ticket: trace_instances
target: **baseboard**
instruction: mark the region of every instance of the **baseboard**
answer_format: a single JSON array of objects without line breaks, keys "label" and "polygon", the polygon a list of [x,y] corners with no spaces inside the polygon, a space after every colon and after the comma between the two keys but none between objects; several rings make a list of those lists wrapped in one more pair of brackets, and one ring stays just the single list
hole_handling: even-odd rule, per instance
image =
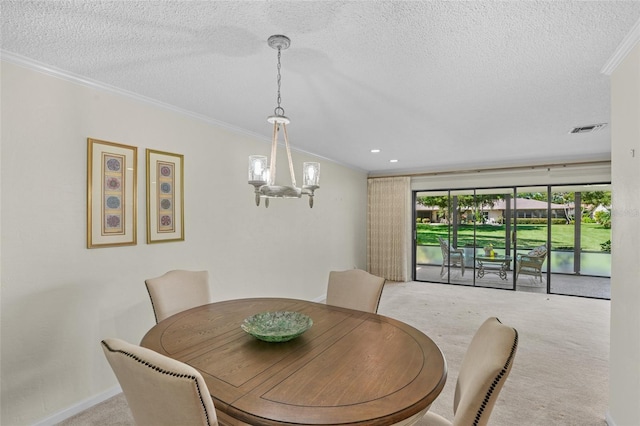
[{"label": "baseboard", "polygon": [[608,426],[616,426],[616,424],[613,420],[609,411],[608,410],[605,414],[605,421]]},{"label": "baseboard", "polygon": [[76,415],[100,403],[105,401],[122,392],[121,386],[117,386],[92,397],[84,400],[72,406],[62,410],[53,415],[34,423],[34,426],[52,426]]},{"label": "baseboard", "polygon": [[[53,426],[102,402],[122,392],[120,385],[115,387],[95,396],[82,401],[72,406],[58,412],[33,424],[33,426]],[[324,294],[312,300],[318,303],[322,303],[326,301],[326,294]]]},{"label": "baseboard", "polygon": [[323,295],[318,297],[312,300],[313,302],[322,303],[326,301],[326,294]]}]

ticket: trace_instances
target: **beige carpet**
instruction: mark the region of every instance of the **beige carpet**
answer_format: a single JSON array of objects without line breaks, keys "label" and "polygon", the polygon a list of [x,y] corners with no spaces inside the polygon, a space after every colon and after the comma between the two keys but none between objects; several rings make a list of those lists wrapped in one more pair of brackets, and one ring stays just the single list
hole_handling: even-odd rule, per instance
[{"label": "beige carpet", "polygon": [[[605,425],[604,416],[607,409],[608,396],[609,321],[610,301],[604,300],[427,283],[388,283],[384,289],[379,309],[380,314],[399,319],[425,332],[440,346],[447,360],[450,375],[445,388],[431,409],[449,419],[453,418],[452,405],[456,376],[462,357],[477,327],[489,316],[497,316],[503,322],[515,327],[519,333],[519,346],[512,371],[507,380],[492,414],[490,424],[494,426],[535,425],[573,425],[578,426]],[[132,425],[133,421],[122,395],[113,398],[62,423],[62,425]]]}]

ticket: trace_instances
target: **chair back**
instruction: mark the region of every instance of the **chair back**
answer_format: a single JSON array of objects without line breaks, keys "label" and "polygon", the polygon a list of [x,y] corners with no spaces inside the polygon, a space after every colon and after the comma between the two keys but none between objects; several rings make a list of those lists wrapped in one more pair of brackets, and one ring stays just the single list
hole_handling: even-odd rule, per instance
[{"label": "chair back", "polygon": [[438,238],[440,245],[443,257],[445,258],[448,257],[450,251],[450,247],[447,241],[445,241],[442,237],[438,236],[437,238]]},{"label": "chair back", "polygon": [[363,311],[377,313],[378,307],[385,281],[385,278],[379,277],[359,269],[353,269],[344,271],[331,271],[329,277],[326,304]]},{"label": "chair back", "polygon": [[214,426],[218,424],[215,408],[205,381],[199,372],[192,367],[151,350],[116,339],[112,338],[101,341],[104,353],[120,384],[136,424],[153,426],[172,425],[201,425]]},{"label": "chair back", "polygon": [[162,276],[145,280],[145,284],[147,288],[151,301],[155,317],[157,323],[174,314],[195,307],[210,303],[211,299],[208,281],[208,271],[196,271],[174,270],[166,273]]},{"label": "chair back", "polygon": [[527,256],[531,257],[542,258],[546,258],[547,250],[546,244],[543,244],[539,246],[530,251],[527,255]]},{"label": "chair back", "polygon": [[504,325],[496,317],[490,317],[479,328],[473,338],[463,359],[457,380],[454,399],[454,418],[453,425],[472,425],[479,426],[486,425],[499,394],[511,370],[518,344],[518,333],[514,328]]},{"label": "chair back", "polygon": [[443,259],[446,260],[448,259],[450,255],[459,256],[461,255],[461,250],[457,249],[451,247],[448,241],[443,239],[442,237],[438,236],[438,238],[440,245],[442,253]]}]

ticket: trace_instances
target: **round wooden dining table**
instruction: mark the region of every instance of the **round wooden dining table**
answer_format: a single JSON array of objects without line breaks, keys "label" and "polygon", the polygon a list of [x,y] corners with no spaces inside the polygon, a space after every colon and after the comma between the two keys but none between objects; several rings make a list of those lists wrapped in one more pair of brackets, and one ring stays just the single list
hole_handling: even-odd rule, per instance
[{"label": "round wooden dining table", "polygon": [[[158,323],[142,339],[141,345],[197,368],[204,378],[218,414],[218,421],[224,425],[380,425],[409,424],[430,406],[444,387],[447,374],[446,361],[440,349],[428,336],[406,323],[380,315],[301,300],[278,298],[251,298],[212,303],[181,312]],[[275,343],[259,340],[240,329],[244,319],[258,313],[277,311],[300,312],[312,318],[313,326],[303,334],[291,341]]]}]

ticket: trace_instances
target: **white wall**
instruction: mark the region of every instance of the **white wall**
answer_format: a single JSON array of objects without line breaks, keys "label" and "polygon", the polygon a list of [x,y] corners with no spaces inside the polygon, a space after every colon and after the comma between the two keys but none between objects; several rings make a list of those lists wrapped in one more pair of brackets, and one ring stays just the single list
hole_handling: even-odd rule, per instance
[{"label": "white wall", "polygon": [[[114,387],[117,383],[98,345],[102,338],[113,336],[137,343],[155,322],[143,281],[172,269],[207,269],[215,300],[259,296],[281,296],[314,300],[324,294],[330,269],[366,268],[366,174],[321,159],[321,186],[311,210],[306,200],[272,200],[269,209],[255,207],[252,187],[246,183],[247,156],[270,151],[268,142],[152,104],[4,61],[1,70],[2,127],[1,132],[1,327],[2,425],[31,424]],[[138,242],[137,246],[86,249],[86,175],[87,137],[138,146]],[[184,154],[185,241],[147,245],[145,231],[145,148]],[[298,165],[312,157],[294,152],[294,162]]]},{"label": "white wall", "polygon": [[640,426],[640,253],[638,241],[640,236],[640,43],[636,43],[635,47],[615,70],[611,80],[612,108],[612,173],[613,195],[611,309],[610,378],[610,399],[607,419],[609,424],[619,426]]}]

